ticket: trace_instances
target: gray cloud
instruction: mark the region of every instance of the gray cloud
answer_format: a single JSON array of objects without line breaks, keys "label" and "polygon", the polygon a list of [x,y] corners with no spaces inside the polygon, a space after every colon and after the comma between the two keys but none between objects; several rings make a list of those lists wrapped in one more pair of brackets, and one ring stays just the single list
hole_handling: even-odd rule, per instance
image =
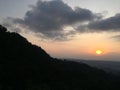
[{"label": "gray cloud", "polygon": [[[17,20],[17,19],[9,17],[5,19],[3,19],[5,20],[1,23],[8,28],[9,28],[9,31],[16,32],[20,33],[21,32],[23,31],[19,28],[21,27],[18,27],[18,24],[16,24],[15,20]],[[17,21],[17,23],[18,23],[18,22]]]},{"label": "gray cloud", "polygon": [[[27,11],[23,19],[17,18],[12,18],[10,17],[5,20],[4,25],[11,28],[11,30],[15,31],[16,32],[22,32],[23,30],[21,29],[26,28],[27,28],[28,31],[32,31],[33,32],[38,34],[36,35],[40,35],[43,38],[47,39],[60,40],[66,40],[70,39],[78,32],[93,32],[110,31],[120,31],[120,14],[116,14],[115,16],[104,19],[102,17],[102,13],[96,14],[91,11],[90,10],[78,7],[77,7],[73,9],[68,5],[66,4],[61,0],[46,1],[38,0],[37,4],[36,5],[31,7],[31,10]],[[73,26],[75,30],[69,30],[67,31],[63,28],[67,26]],[[78,24],[80,25],[77,27],[73,25]],[[119,38],[119,36],[116,36],[112,38]],[[86,23],[87,21],[87,25]],[[26,30],[25,32],[27,32]]]},{"label": "gray cloud", "polygon": [[37,6],[32,6],[32,9],[26,12],[25,17],[22,19],[15,19],[13,20],[14,24],[21,24],[19,25],[27,27],[30,30],[36,33],[40,33],[44,35],[45,37],[52,38],[60,38],[58,39],[65,37],[70,37],[68,36],[75,33],[68,32],[65,32],[64,27],[68,25],[72,25],[76,23],[80,23],[85,22],[96,20],[101,18],[101,15],[99,14],[95,14],[90,11],[90,10],[78,7],[77,7],[74,9],[73,9],[68,5],[66,4],[61,0],[45,1],[39,0],[36,5]]},{"label": "gray cloud", "polygon": [[74,10],[69,6],[60,0],[56,0],[52,1],[38,1],[36,6],[31,10],[27,12],[24,19],[24,23],[34,29],[34,30],[39,32],[40,30],[38,29],[41,29],[42,33],[43,33],[47,32],[51,30],[51,31],[58,30],[62,29],[63,26],[78,22],[88,21],[93,19],[97,17],[96,15],[95,15],[90,11],[86,9],[78,8],[77,8]]},{"label": "gray cloud", "polygon": [[115,31],[113,32],[118,31],[120,31],[120,14],[116,14],[115,16],[107,18],[107,19],[96,20],[96,21],[91,22],[87,25],[82,25],[77,28],[78,30],[82,30],[85,31],[85,30],[90,32],[94,32],[105,31]]}]

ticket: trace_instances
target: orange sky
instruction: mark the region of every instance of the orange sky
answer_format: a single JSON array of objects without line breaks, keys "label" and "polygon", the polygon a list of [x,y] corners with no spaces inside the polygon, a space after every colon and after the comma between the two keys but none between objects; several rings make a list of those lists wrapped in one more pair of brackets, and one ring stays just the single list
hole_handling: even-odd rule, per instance
[{"label": "orange sky", "polygon": [[[119,57],[120,51],[120,47],[119,45],[120,43],[115,41],[116,40],[111,39],[109,34],[105,33],[91,33],[87,34],[84,34],[76,35],[73,40],[67,41],[60,41],[62,42],[54,41],[50,41],[40,40],[40,38],[38,38],[33,35],[34,36],[26,34],[23,35],[28,38],[29,41],[37,45],[42,47],[42,48],[47,51],[46,52],[50,54],[51,56],[59,58],[67,58],[84,59],[105,60],[114,60],[112,59],[116,60],[120,59],[120,55]],[[97,49],[99,49],[103,51],[103,54],[99,56],[95,53]]]}]

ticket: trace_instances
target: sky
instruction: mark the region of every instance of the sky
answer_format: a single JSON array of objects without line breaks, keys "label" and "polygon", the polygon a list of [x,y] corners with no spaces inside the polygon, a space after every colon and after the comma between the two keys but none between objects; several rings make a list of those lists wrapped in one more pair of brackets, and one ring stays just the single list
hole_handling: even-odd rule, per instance
[{"label": "sky", "polygon": [[[25,37],[32,43],[42,47],[43,49],[53,57],[58,58],[70,58],[77,59],[98,60],[109,60],[120,61],[120,7],[120,0],[18,0],[0,0],[0,24],[1,24],[7,27],[9,31],[20,33],[21,35]],[[95,53],[99,48],[103,53],[100,56]]]}]

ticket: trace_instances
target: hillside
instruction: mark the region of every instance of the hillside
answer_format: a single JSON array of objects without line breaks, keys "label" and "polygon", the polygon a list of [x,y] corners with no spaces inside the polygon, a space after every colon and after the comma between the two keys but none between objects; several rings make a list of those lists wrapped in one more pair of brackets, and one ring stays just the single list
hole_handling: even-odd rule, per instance
[{"label": "hillside", "polygon": [[102,70],[91,67],[86,64],[74,62],[72,61],[61,60],[53,58],[48,54],[41,48],[28,42],[27,40],[18,34],[13,32],[8,32],[6,28],[0,25],[0,90],[114,90],[112,89],[119,90],[120,88],[119,84],[120,82],[120,78],[118,77],[113,76],[112,74],[108,74]]}]

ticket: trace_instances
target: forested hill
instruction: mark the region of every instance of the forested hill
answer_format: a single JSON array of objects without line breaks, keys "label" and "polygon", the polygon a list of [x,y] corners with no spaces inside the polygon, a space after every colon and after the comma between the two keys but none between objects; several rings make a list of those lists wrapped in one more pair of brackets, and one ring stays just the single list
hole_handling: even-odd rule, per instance
[{"label": "forested hill", "polygon": [[120,81],[120,77],[116,77],[111,74],[107,74],[107,73],[101,70],[94,68],[82,63],[78,63],[70,61],[55,59],[53,58],[48,54],[41,48],[28,42],[27,40],[18,34],[13,32],[8,32],[6,28],[0,25],[0,90],[114,90],[120,90],[120,86],[119,85]]}]

